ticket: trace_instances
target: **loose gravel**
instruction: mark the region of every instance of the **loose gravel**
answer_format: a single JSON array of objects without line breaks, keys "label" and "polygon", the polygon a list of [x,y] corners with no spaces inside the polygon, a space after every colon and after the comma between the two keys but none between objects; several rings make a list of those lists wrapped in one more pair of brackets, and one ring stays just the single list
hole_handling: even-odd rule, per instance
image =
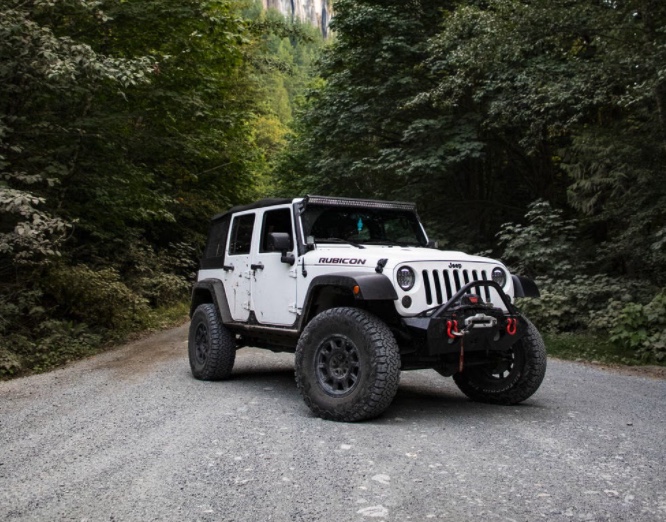
[{"label": "loose gravel", "polygon": [[550,361],[544,384],[532,398],[518,406],[492,406],[470,402],[447,380],[432,371],[403,372],[397,398],[382,417],[369,422],[349,424],[324,421],[313,416],[298,394],[293,378],[293,356],[246,348],[238,351],[232,381],[204,382],[191,378],[186,351],[187,325],[46,374],[0,383],[0,520],[325,521],[341,520],[562,521],[666,521],[666,380],[623,375],[573,363]]}]

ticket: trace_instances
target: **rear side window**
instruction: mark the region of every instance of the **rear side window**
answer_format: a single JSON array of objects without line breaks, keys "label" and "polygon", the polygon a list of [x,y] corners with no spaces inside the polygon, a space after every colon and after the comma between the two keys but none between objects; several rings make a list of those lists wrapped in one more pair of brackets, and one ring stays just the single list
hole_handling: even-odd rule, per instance
[{"label": "rear side window", "polygon": [[226,244],[229,227],[230,217],[212,223],[209,233],[206,248],[201,263],[201,268],[218,268],[224,266],[224,261]]},{"label": "rear side window", "polygon": [[231,234],[231,238],[229,248],[229,255],[236,255],[249,254],[250,252],[252,241],[252,234],[255,218],[255,214],[248,214],[236,217],[235,217],[232,223]]},{"label": "rear side window", "polygon": [[224,220],[213,224],[210,230],[206,249],[205,256],[207,258],[223,257],[226,245],[226,241],[229,223],[228,219]]}]

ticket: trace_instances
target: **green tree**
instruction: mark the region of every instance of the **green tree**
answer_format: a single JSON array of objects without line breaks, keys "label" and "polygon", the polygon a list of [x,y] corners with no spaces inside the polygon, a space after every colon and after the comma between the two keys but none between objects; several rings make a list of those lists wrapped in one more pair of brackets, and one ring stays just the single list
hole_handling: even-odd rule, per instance
[{"label": "green tree", "polygon": [[288,20],[279,12],[271,9],[264,11],[260,1],[256,1],[253,5],[245,11],[255,37],[254,44],[255,51],[252,58],[252,74],[258,89],[258,110],[253,123],[255,141],[261,152],[264,162],[261,176],[263,180],[262,193],[269,194],[276,192],[272,173],[277,159],[284,150],[291,132],[294,111],[301,105],[304,92],[311,82],[315,73],[315,63],[324,45],[324,40],[319,29],[308,24],[295,21]]},{"label": "green tree", "polygon": [[[6,275],[14,261],[42,259],[44,255],[52,255],[68,219],[59,213],[55,196],[75,170],[86,131],[81,121],[89,114],[93,96],[105,88],[122,92],[128,87],[145,81],[151,66],[151,59],[147,57],[128,59],[112,57],[98,52],[88,45],[61,34],[60,26],[70,24],[73,19],[90,21],[103,16],[96,1],[76,0],[54,4],[46,2],[9,0],[3,4],[0,20],[0,142],[0,253],[2,260],[0,271]],[[49,20],[59,21],[59,27],[55,27]]]},{"label": "green tree", "polygon": [[[186,296],[189,277],[211,215],[233,204],[250,201],[258,195],[258,172],[264,161],[255,141],[253,124],[261,102],[251,73],[256,35],[241,14],[241,5],[232,0],[174,1],[7,0],[0,8],[0,282],[0,373],[4,354],[18,354],[25,364],[36,366],[61,361],[64,339],[110,328],[125,330],[143,325],[148,304],[164,304]],[[95,314],[95,302],[118,310]],[[85,277],[90,284],[81,285],[78,276]]]},{"label": "green tree", "polygon": [[350,1],[336,3],[336,40],[324,58],[321,69],[324,85],[312,92],[291,147],[277,171],[285,193],[322,192],[416,200],[435,235],[460,247],[484,248],[503,222],[521,220],[527,206],[539,197],[567,210],[565,218],[578,217],[581,237],[592,247],[584,252],[610,273],[629,274],[663,284],[666,249],[664,166],[664,84],[666,4],[650,0],[593,1],[585,0],[471,0],[446,3]]},{"label": "green tree", "polygon": [[[413,164],[402,161],[401,153],[405,145],[404,129],[420,115],[405,104],[423,87],[426,79],[419,65],[424,58],[428,38],[434,34],[439,24],[442,2],[424,0],[404,3],[399,1],[343,0],[335,3],[336,14],[331,26],[335,34],[334,42],[324,55],[320,69],[324,82],[322,88],[312,92],[304,118],[300,125],[299,140],[278,172],[284,192],[302,192],[313,191],[342,194],[389,195],[428,171],[427,159],[423,160],[420,172]],[[294,180],[291,160],[305,167],[302,177]],[[405,198],[412,195],[408,187],[403,192]],[[294,155],[297,151],[303,160],[297,161]]]},{"label": "green tree", "polygon": [[540,196],[562,204],[566,201],[587,216],[588,232],[603,249],[602,255],[611,270],[664,282],[661,270],[655,270],[666,262],[661,235],[665,224],[666,193],[659,179],[663,177],[664,151],[664,94],[665,34],[658,29],[666,24],[666,6],[659,1],[599,1],[567,0],[519,2],[509,1],[471,2],[447,16],[441,33],[433,40],[427,65],[438,83],[414,101],[432,105],[436,110],[462,118],[471,115],[477,122],[475,134],[483,144],[483,160],[493,159],[489,167],[496,197],[521,203]]}]

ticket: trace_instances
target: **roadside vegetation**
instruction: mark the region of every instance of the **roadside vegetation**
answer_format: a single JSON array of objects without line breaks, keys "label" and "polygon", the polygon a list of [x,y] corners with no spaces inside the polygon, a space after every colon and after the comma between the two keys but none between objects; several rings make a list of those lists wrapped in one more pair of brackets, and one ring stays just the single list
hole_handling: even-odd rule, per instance
[{"label": "roadside vegetation", "polygon": [[536,279],[543,296],[538,300],[524,300],[519,304],[560,353],[566,344],[583,359],[615,358],[628,362],[665,363],[666,354],[666,146],[666,3],[647,0],[462,0],[456,1],[338,0],[333,27],[337,38],[324,53],[321,64],[322,87],[312,91],[276,174],[284,194],[316,192],[416,201],[421,215],[440,247],[487,253],[504,260],[513,270]]},{"label": "roadside vegetation", "polygon": [[0,8],[0,378],[48,369],[186,313],[184,309],[211,215],[264,196],[314,193],[416,201],[421,215],[440,247],[490,254],[506,261],[512,269],[537,280],[543,298],[520,303],[557,353],[579,350],[582,359],[666,364],[666,32],[666,3],[649,0],[414,0],[336,0],[333,36],[325,43],[315,28],[288,21],[251,0],[5,0]]},{"label": "roadside vegetation", "polygon": [[191,0],[6,0],[0,8],[0,377],[44,370],[126,338],[132,332],[154,327],[178,309],[182,319],[210,216],[235,204],[251,202],[269,190],[271,165],[289,130],[292,104],[309,80],[312,63],[323,41],[314,28],[289,23],[274,13],[261,13],[260,2],[225,0],[197,1]]}]

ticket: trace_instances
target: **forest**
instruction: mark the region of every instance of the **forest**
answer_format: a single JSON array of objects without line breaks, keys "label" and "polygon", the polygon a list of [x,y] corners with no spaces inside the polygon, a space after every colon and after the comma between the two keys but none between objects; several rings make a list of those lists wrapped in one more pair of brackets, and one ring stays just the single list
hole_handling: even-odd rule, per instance
[{"label": "forest", "polygon": [[538,282],[543,297],[519,304],[546,336],[548,347],[577,358],[634,363],[665,363],[666,355],[666,3],[656,0],[338,0],[327,40],[315,28],[292,21],[249,0],[2,0],[0,7],[0,378],[45,370],[103,349],[136,333],[182,320],[212,214],[267,196],[297,197],[310,193],[415,201],[430,235],[442,248],[492,255]]}]

